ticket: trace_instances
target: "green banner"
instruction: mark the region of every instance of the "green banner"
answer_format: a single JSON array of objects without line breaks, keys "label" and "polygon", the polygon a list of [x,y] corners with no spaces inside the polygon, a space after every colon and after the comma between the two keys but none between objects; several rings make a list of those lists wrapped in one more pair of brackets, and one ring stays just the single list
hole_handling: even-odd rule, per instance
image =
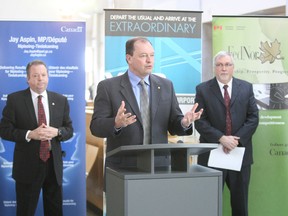
[{"label": "green banner", "polygon": [[[222,50],[226,50],[233,54],[235,61],[235,69],[234,76],[238,78],[246,80],[253,83],[254,92],[260,112],[259,115],[260,122],[256,132],[253,137],[254,159],[251,178],[249,194],[249,215],[256,216],[269,216],[273,215],[282,216],[287,215],[288,209],[288,198],[287,194],[288,188],[288,135],[287,131],[288,117],[288,42],[288,21],[287,17],[246,17],[224,16],[226,17],[215,16],[212,23],[213,31],[213,55]],[[224,188],[223,215],[227,216],[231,215],[229,196],[228,189]]]}]

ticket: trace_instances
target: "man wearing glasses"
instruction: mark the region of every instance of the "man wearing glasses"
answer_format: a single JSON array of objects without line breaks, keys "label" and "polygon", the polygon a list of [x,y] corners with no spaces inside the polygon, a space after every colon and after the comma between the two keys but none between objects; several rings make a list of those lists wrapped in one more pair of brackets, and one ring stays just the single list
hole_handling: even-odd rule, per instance
[{"label": "man wearing glasses", "polygon": [[[223,174],[223,187],[225,182],[230,191],[230,201],[232,209],[232,216],[248,216],[248,190],[251,170],[251,166],[253,162],[252,149],[252,136],[256,130],[259,121],[258,110],[253,92],[252,84],[240,79],[233,77],[234,69],[234,61],[232,55],[224,51],[221,51],[214,56],[214,66],[215,78],[199,84],[196,88],[196,94],[195,103],[199,104],[198,108],[203,108],[203,113],[200,119],[195,122],[195,127],[200,134],[200,143],[219,143],[222,147],[223,151],[227,154],[237,147],[245,147],[245,151],[242,166],[240,171],[224,169],[220,169]],[[198,156],[198,163],[207,167],[209,156],[209,152]]]}]

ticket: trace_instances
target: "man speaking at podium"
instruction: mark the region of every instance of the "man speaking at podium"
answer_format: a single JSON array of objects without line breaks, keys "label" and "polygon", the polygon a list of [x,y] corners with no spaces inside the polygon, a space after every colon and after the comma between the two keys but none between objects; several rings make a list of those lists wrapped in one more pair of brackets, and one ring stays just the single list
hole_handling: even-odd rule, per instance
[{"label": "man speaking at podium", "polygon": [[[94,111],[90,126],[91,133],[98,137],[107,137],[107,152],[124,145],[136,145],[168,143],[168,130],[171,135],[192,135],[192,122],[200,118],[203,110],[195,112],[198,105],[196,104],[183,116],[177,100],[172,82],[167,79],[151,74],[154,66],[154,49],[150,41],[146,38],[140,37],[130,39],[126,43],[126,60],[128,64],[128,70],[122,75],[101,81],[98,85],[97,90],[97,94],[94,103]],[[132,157],[110,157],[106,159],[106,166],[113,167],[132,167],[136,166],[136,159]],[[165,156],[158,158],[155,162],[155,166],[164,166],[169,164],[169,156]]]}]

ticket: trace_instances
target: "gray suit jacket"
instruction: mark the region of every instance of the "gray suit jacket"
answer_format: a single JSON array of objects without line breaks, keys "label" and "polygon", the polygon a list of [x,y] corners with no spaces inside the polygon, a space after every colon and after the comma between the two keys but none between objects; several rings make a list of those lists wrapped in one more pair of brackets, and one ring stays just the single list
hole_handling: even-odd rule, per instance
[{"label": "gray suit jacket", "polygon": [[[38,126],[36,116],[29,88],[28,89],[10,94],[8,96],[6,105],[3,110],[3,117],[0,124],[0,134],[3,139],[15,142],[13,166],[13,171],[12,175],[15,180],[24,183],[30,183],[34,181],[39,168],[40,161],[39,156],[40,141],[36,140],[26,141],[25,137],[28,130],[35,130]],[[65,141],[72,137],[73,133],[72,122],[69,116],[69,106],[67,98],[59,94],[53,92],[47,91],[49,104],[50,126],[61,129],[63,135],[54,138],[51,140],[51,144],[54,162],[54,167],[58,184],[62,185],[63,171],[62,150],[60,141]]]},{"label": "gray suit jacket", "polygon": [[[143,129],[141,115],[127,72],[120,76],[104,80],[99,83],[97,89],[97,94],[94,103],[94,111],[91,122],[90,127],[92,134],[99,137],[107,137],[107,152],[108,152],[122,145],[143,145]],[[168,143],[168,132],[173,135],[187,135],[192,134],[192,128],[185,131],[181,125],[181,120],[183,116],[178,103],[174,90],[172,82],[164,78],[152,74],[150,77],[150,92],[151,124],[151,139],[154,144]],[[124,102],[125,100],[126,110],[137,116],[137,121],[131,125],[121,129],[120,133],[115,133],[114,127],[115,123],[115,117],[123,99]],[[109,161],[120,166],[134,165],[135,161],[129,161],[124,162],[125,159],[117,158],[107,158],[106,162]]]},{"label": "gray suit jacket", "polygon": [[[243,161],[243,165],[248,165],[253,163],[252,144],[252,137],[258,125],[259,119],[258,114],[258,110],[254,96],[252,84],[236,78],[233,78],[232,88],[231,105],[230,109],[232,121],[232,135],[240,137],[240,146],[245,147],[245,153]],[[219,138],[225,134],[225,115],[226,110],[223,97],[219,88],[216,78],[200,84],[196,88],[196,95],[195,102],[199,103],[198,107],[205,109],[200,120],[195,121],[195,128],[200,134],[200,143],[219,143]],[[199,164],[207,165],[209,154],[210,153],[199,155],[198,160]]]}]

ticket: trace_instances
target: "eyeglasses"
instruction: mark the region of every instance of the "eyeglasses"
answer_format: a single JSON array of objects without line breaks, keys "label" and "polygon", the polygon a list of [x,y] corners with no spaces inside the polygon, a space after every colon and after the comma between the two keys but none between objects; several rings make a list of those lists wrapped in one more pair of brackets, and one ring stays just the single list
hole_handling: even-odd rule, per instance
[{"label": "eyeglasses", "polygon": [[223,68],[225,66],[227,68],[233,66],[233,64],[231,63],[221,64],[223,63],[217,63],[215,66],[219,68]]}]

